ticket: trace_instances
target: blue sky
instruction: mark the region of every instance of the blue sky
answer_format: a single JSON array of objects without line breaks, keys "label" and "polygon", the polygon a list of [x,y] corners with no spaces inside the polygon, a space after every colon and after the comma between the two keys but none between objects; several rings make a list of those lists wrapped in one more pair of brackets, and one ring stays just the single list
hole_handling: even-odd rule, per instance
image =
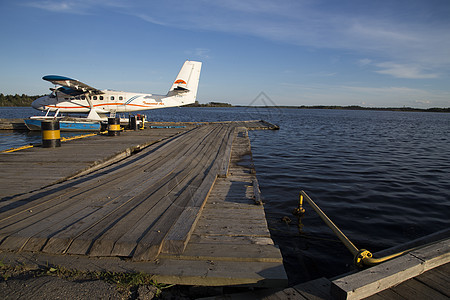
[{"label": "blue sky", "polygon": [[[450,107],[450,1],[416,0],[377,1],[351,0],[346,1],[280,0],[165,1],[127,0],[0,0],[0,92],[6,94],[46,94],[51,85],[41,79],[43,75],[54,74],[75,78],[97,88],[161,94],[166,93],[184,61],[188,59],[203,61],[198,99],[201,104],[213,101],[244,105],[250,104],[299,105],[360,105],[368,107]],[[257,99],[262,91],[271,99]]]}]

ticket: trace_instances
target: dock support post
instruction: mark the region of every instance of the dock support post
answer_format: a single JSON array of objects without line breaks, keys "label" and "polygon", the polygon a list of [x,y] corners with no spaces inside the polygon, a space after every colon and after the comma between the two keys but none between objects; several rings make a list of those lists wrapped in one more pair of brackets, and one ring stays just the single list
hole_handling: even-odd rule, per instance
[{"label": "dock support post", "polygon": [[116,136],[120,135],[120,130],[121,132],[120,125],[120,120],[119,118],[111,117],[109,118],[108,119],[108,136]]},{"label": "dock support post", "polygon": [[129,116],[129,126],[130,130],[134,130],[137,131],[138,129],[136,116]]},{"label": "dock support post", "polygon": [[59,120],[54,119],[56,120],[49,120],[41,121],[42,141],[42,146],[45,148],[50,148],[61,147],[60,131],[60,127]]}]

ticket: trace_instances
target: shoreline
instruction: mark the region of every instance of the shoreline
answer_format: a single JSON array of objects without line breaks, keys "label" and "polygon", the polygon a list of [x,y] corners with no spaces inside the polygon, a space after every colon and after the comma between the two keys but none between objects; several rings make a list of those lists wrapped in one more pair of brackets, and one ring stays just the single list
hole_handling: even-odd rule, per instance
[{"label": "shoreline", "polygon": [[[424,108],[402,107],[365,107],[354,105],[345,106],[337,105],[321,105],[307,106],[303,105],[299,106],[255,106],[237,105],[233,105],[226,103],[221,103],[212,102],[205,104],[193,104],[184,106],[179,108],[187,107],[192,108],[255,108],[262,109],[260,108],[275,109],[313,109],[336,110],[344,110],[367,111],[387,111],[410,112],[431,112],[446,113],[450,113],[450,107],[438,107]],[[31,107],[29,105],[5,106],[0,106],[0,108],[16,108],[22,107],[27,108]]]}]

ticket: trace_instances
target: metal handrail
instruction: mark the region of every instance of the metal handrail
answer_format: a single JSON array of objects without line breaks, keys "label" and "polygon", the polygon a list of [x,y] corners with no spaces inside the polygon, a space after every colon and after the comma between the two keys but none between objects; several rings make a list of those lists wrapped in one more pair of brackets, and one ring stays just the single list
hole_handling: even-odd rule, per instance
[{"label": "metal handrail", "polygon": [[354,257],[354,262],[356,266],[360,267],[367,266],[372,266],[384,262],[388,260],[400,256],[417,248],[407,250],[380,258],[374,258],[371,252],[365,249],[358,249],[345,235],[328,217],[314,202],[302,189],[299,196],[299,204],[295,213],[302,214],[306,211],[303,207],[303,199],[305,199],[308,203],[316,212],[320,217],[326,224],[336,235],[346,247],[350,251]]}]

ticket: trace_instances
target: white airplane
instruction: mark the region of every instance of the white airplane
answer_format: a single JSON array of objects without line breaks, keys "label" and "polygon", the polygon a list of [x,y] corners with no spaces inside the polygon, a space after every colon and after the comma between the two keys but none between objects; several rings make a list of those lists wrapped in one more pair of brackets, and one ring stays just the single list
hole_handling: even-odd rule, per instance
[{"label": "white airplane", "polygon": [[38,98],[31,104],[33,108],[43,111],[60,113],[89,113],[86,119],[93,120],[105,120],[105,116],[101,117],[100,115],[137,111],[180,106],[190,104],[195,102],[197,93],[202,62],[186,61],[183,65],[179,73],[169,91],[166,95],[158,95],[107,90],[99,90],[83,83],[77,80],[62,76],[54,75],[48,75],[43,77],[43,79],[61,87],[49,88],[53,92],[46,96]]}]

